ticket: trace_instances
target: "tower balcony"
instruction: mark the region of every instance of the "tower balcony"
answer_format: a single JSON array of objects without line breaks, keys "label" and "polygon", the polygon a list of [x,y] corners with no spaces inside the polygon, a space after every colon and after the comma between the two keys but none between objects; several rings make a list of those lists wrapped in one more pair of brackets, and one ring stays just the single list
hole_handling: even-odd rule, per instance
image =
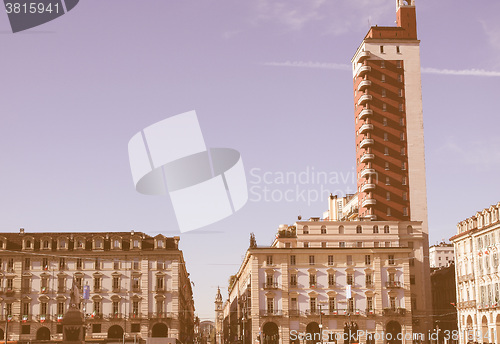
[{"label": "tower balcony", "polygon": [[371,190],[375,189],[375,184],[373,183],[366,183],[361,186],[361,192],[371,191]]},{"label": "tower balcony", "polygon": [[369,87],[370,85],[371,87],[372,82],[369,80],[365,80],[361,81],[358,85],[357,89],[358,91],[362,91]]},{"label": "tower balcony", "polygon": [[368,198],[370,199],[365,199],[362,203],[362,207],[368,207],[372,206],[376,204],[376,200],[374,199]]},{"label": "tower balcony", "polygon": [[373,97],[371,96],[373,95],[365,94],[358,99],[357,105],[363,105],[369,101],[371,101]]},{"label": "tower balcony", "polygon": [[374,128],[373,124],[364,124],[360,127],[359,132],[360,134],[361,132],[361,134],[374,129]]},{"label": "tower balcony", "polygon": [[361,156],[360,161],[361,163],[365,163],[365,162],[373,160],[375,157],[375,155],[371,153],[366,153]]},{"label": "tower balcony", "polygon": [[362,140],[360,144],[360,148],[364,148],[374,144],[374,139],[365,139],[363,140]]},{"label": "tower balcony", "polygon": [[358,117],[358,119],[365,119],[369,116],[373,115],[373,110],[365,108],[366,109],[363,109],[360,113]]},{"label": "tower balcony", "polygon": [[359,68],[356,73],[356,77],[358,77],[362,76],[371,71],[371,67],[369,66],[363,66]]},{"label": "tower balcony", "polygon": [[376,174],[376,173],[375,169],[371,168],[366,168],[361,171],[361,176],[362,178],[366,178],[368,176],[372,174]]},{"label": "tower balcony", "polygon": [[377,215],[365,215],[364,217],[369,220],[373,221],[377,220]]},{"label": "tower balcony", "polygon": [[357,63],[361,63],[372,55],[371,54],[369,51],[363,51],[358,54],[358,56]]}]

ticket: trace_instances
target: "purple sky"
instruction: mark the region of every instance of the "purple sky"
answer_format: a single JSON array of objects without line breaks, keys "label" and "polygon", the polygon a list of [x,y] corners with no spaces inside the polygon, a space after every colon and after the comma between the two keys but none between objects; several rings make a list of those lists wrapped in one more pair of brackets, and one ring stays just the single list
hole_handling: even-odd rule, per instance
[{"label": "purple sky", "polygon": [[[130,137],[146,126],[173,115],[195,109],[208,147],[231,147],[241,152],[249,183],[261,197],[264,184],[256,181],[266,173],[328,172],[339,176],[339,183],[327,184],[310,181],[299,185],[300,190],[354,190],[352,176],[355,158],[353,99],[350,60],[370,25],[394,25],[395,0],[320,0],[176,1],[84,0],[67,15],[27,32],[11,34],[6,13],[0,13],[1,68],[0,101],[1,187],[0,208],[1,230],[9,233],[25,226],[27,232],[46,231],[142,231],[151,234],[179,235],[177,223],[168,197],[143,196],[134,190],[126,149]],[[499,116],[495,115],[500,81],[500,2],[442,1],[417,0],[418,31],[421,49],[429,218],[431,244],[455,234],[457,222],[498,201],[500,186],[494,172],[500,167]],[[258,244],[270,244],[280,223],[293,223],[300,213],[303,217],[320,216],[326,208],[326,197],[319,201],[266,202],[251,193],[249,203],[234,216],[200,230],[181,235],[181,244],[195,288],[196,311],[202,319],[213,319],[213,302],[218,284],[226,297],[228,276],[236,271],[248,245],[249,232],[256,232]],[[278,195],[296,185],[275,183],[267,186]]]}]

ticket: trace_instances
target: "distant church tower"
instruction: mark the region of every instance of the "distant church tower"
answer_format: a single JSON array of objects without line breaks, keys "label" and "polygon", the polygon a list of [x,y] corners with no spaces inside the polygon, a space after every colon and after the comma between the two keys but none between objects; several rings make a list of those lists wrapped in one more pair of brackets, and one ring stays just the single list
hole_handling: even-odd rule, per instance
[{"label": "distant church tower", "polygon": [[222,344],[223,328],[223,307],[222,309],[223,304],[221,292],[219,287],[218,286],[217,294],[215,300],[215,314],[216,336],[216,343],[218,344]]}]

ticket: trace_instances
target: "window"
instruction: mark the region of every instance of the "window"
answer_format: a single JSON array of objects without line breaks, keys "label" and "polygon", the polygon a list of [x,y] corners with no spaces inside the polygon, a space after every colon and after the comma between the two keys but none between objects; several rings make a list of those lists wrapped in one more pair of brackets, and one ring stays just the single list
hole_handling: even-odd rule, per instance
[{"label": "window", "polygon": [[389,155],[389,148],[388,147],[384,147],[384,155]]},{"label": "window", "polygon": [[368,296],[366,299],[366,303],[367,311],[373,311],[373,298],[372,296]]},{"label": "window", "polygon": [[404,118],[400,118],[400,126],[404,126]]},{"label": "window", "polygon": [[[382,109],[383,111],[387,111],[387,104],[385,103],[382,104]],[[387,119],[385,119],[384,126],[387,126]]]},{"label": "window", "polygon": [[381,81],[384,82],[386,81],[386,77],[383,73],[381,76]]},{"label": "window", "polygon": [[348,301],[348,312],[350,313],[354,312],[355,307],[354,304],[354,299],[352,298],[351,297]]},{"label": "window", "polygon": [[335,297],[329,297],[329,312],[331,313],[336,311],[336,306]]},{"label": "window", "polygon": [[295,287],[297,286],[297,275],[295,274],[291,274],[290,277],[290,286]]},{"label": "window", "polygon": [[335,286],[335,274],[331,272],[331,273],[328,274],[328,283],[330,287]]},{"label": "window", "polygon": [[373,286],[373,277],[372,277],[373,275],[369,273],[368,272],[365,276],[365,286],[368,288]]},{"label": "window", "polygon": [[164,241],[162,240],[158,240],[157,245],[158,248],[164,248]]},{"label": "window", "polygon": [[316,313],[317,307],[317,299],[315,297],[311,297],[310,300],[310,312],[312,313]]},{"label": "window", "polygon": [[133,265],[132,263],[133,266],[131,267],[135,270],[139,270],[140,267],[139,260],[138,258],[134,258],[133,263],[132,261]]},{"label": "window", "polygon": [[113,269],[116,270],[120,270],[120,261],[118,259],[114,259],[113,264]]},{"label": "window", "polygon": [[389,207],[387,207],[387,211],[386,216],[391,216],[391,208]]},{"label": "window", "polygon": [[344,226],[342,225],[340,226],[339,227],[339,234],[344,234]]},{"label": "window", "polygon": [[59,261],[59,270],[65,270],[66,266],[65,258],[60,258]]},{"label": "window", "polygon": [[383,120],[383,126],[387,126],[388,125],[387,120],[388,119],[384,117]]},{"label": "window", "polygon": [[396,310],[396,297],[391,296],[389,299],[389,303],[390,307],[392,310]]},{"label": "window", "polygon": [[398,76],[398,82],[402,82],[403,80],[402,81],[402,76],[400,73]]},{"label": "window", "polygon": [[391,265],[395,265],[395,260],[394,255],[388,255],[388,264]]},{"label": "window", "polygon": [[389,234],[390,232],[390,227],[387,225],[385,225],[384,228],[384,232],[385,234]]},{"label": "window", "polygon": [[25,258],[24,265],[24,270],[30,270],[31,268],[31,262],[30,258]]},{"label": "window", "polygon": [[101,277],[94,277],[94,292],[99,292],[101,291],[102,279]]},{"label": "window", "polygon": [[407,185],[407,179],[404,175],[402,178],[402,185]]},{"label": "window", "polygon": [[267,313],[272,314],[274,313],[274,299],[269,297],[267,299]]},{"label": "window", "polygon": [[398,107],[400,112],[403,112],[403,104],[399,104],[399,106]]},{"label": "window", "polygon": [[64,293],[66,290],[66,278],[63,276],[59,277],[58,278],[58,293]]},{"label": "window", "polygon": [[334,264],[334,256],[332,255],[328,255],[328,265],[330,265],[330,266]]},{"label": "window", "polygon": [[415,275],[410,275],[410,283],[411,285],[415,285],[416,284]]},{"label": "window", "polygon": [[360,247],[359,248],[363,247],[363,242],[359,241],[356,243],[356,247]]},{"label": "window", "polygon": [[398,95],[399,97],[403,97],[403,90],[401,89],[398,90]]},{"label": "window", "polygon": [[327,242],[321,242],[321,246],[322,248],[326,248],[327,246]]},{"label": "window", "polygon": [[60,315],[64,315],[65,311],[65,302],[63,301],[61,301],[57,303],[57,314]]},{"label": "window", "polygon": [[309,278],[309,283],[310,287],[316,287],[316,274],[314,273],[310,273]]},{"label": "window", "polygon": [[49,240],[44,240],[42,245],[43,249],[49,249],[50,247],[50,245]]},{"label": "window", "polygon": [[120,280],[119,276],[114,276],[112,280],[112,287],[114,292],[119,292],[120,288]]},{"label": "window", "polygon": [[135,239],[134,241],[133,239],[133,248],[138,248],[140,247],[139,240]]},{"label": "window", "polygon": [[133,291],[139,291],[140,289],[140,278],[137,276],[133,276],[132,279],[132,287]]},{"label": "window", "polygon": [[27,249],[31,249],[32,248],[32,244],[31,240],[27,239],[29,240],[26,240],[25,244],[25,248]]},{"label": "window", "polygon": [[303,229],[303,234],[309,234],[308,226],[304,226]]},{"label": "window", "polygon": [[295,255],[291,255],[290,258],[290,265],[294,266],[295,264],[296,266],[296,257]]},{"label": "window", "polygon": [[[410,225],[408,225],[407,228],[407,234],[412,234],[413,232],[413,227]],[[405,192],[404,194],[406,194]]]},{"label": "window", "polygon": [[165,267],[165,262],[160,260],[159,259],[156,263],[156,266],[157,270],[163,270]]},{"label": "window", "polygon": [[96,239],[95,242],[95,249],[101,249],[102,247],[102,240],[100,239]]},{"label": "window", "polygon": [[385,68],[385,61],[382,60],[380,63],[380,66],[381,68]]},{"label": "window", "polygon": [[273,257],[272,255],[268,255],[266,258],[266,265],[273,265]]},{"label": "window", "polygon": [[398,68],[402,68],[402,64],[400,60],[398,61],[396,61],[396,67]]},{"label": "window", "polygon": [[380,47],[380,53],[384,53],[384,47],[382,44]]},{"label": "window", "polygon": [[120,313],[119,310],[119,302],[117,301],[113,301],[112,306],[112,310],[114,315],[118,315]]},{"label": "window", "polygon": [[390,200],[391,196],[390,198],[390,192],[386,192],[386,200]]},{"label": "window", "polygon": [[373,233],[379,233],[379,230],[378,225],[374,225],[373,228]]},{"label": "window", "polygon": [[66,247],[66,240],[62,239],[59,241],[59,248],[61,249],[65,249]]},{"label": "window", "polygon": [[132,314],[137,316],[139,313],[139,301],[133,301],[132,306]]},{"label": "window", "polygon": [[114,239],[113,243],[113,247],[116,249],[119,249],[121,245],[121,243],[119,239]]},{"label": "window", "polygon": [[327,234],[327,231],[326,226],[322,226],[321,229],[321,234]]},{"label": "window", "polygon": [[164,283],[165,279],[164,276],[157,276],[156,279],[156,290],[159,291],[163,291],[164,289]]},{"label": "window", "polygon": [[42,316],[46,316],[47,314],[48,307],[48,303],[46,302],[41,302],[40,305],[40,315]]},{"label": "window", "polygon": [[402,131],[402,133],[400,133],[400,141],[404,141],[405,139],[405,135]]},{"label": "window", "polygon": [[374,247],[379,247],[379,242],[374,242]]},{"label": "window", "polygon": [[403,216],[408,216],[408,208],[407,207],[403,207]]},{"label": "window", "polygon": [[386,133],[383,134],[383,139],[384,141],[388,141],[388,134]]},{"label": "window", "polygon": [[23,275],[21,282],[21,288],[22,293],[30,293],[31,291],[31,286],[30,288],[31,282],[31,278],[29,277],[24,277]]},{"label": "window", "polygon": [[396,52],[399,53],[400,53],[400,46],[396,46]]},{"label": "window", "polygon": [[303,245],[303,247],[308,248],[309,247],[309,243],[308,242],[304,242]]},{"label": "window", "polygon": [[76,281],[77,288],[81,291],[83,290],[83,278],[81,277],[76,277],[75,281]]},{"label": "window", "polygon": [[[44,276],[41,279],[41,293],[48,293],[48,277]],[[11,280],[7,280],[8,283]],[[7,285],[8,287],[10,286],[8,285]]]},{"label": "window", "polygon": [[345,243],[346,242],[339,242],[339,247],[344,248],[346,246]]},{"label": "window", "polygon": [[406,151],[404,147],[402,147],[400,151],[400,153],[403,157],[406,153]]},{"label": "window", "polygon": [[371,265],[371,255],[365,255],[365,265]]},{"label": "window", "polygon": [[386,177],[385,185],[390,185],[390,178],[388,177]]},{"label": "window", "polygon": [[346,278],[347,280],[347,284],[352,286],[354,283],[354,277],[352,273],[348,273]]},{"label": "window", "polygon": [[358,225],[356,228],[356,233],[362,233],[362,226]]},{"label": "window", "polygon": [[81,270],[83,267],[83,259],[81,258],[77,258],[76,263],[76,269]]},{"label": "window", "polygon": [[80,249],[83,249],[84,247],[84,241],[81,239],[77,239],[76,247]]},{"label": "window", "polygon": [[100,270],[101,266],[100,265],[100,258],[95,258],[94,263],[94,269],[96,270]]},{"label": "window", "polygon": [[9,272],[13,272],[14,270],[14,260],[13,258],[9,258],[8,260],[7,269]]},{"label": "window", "polygon": [[384,89],[381,90],[381,95],[382,97],[386,97],[386,90]]},{"label": "window", "polygon": [[315,256],[313,255],[309,255],[309,265],[314,265],[315,263]]},{"label": "window", "polygon": [[352,255],[347,255],[346,257],[346,261],[347,265],[351,265],[353,264]]}]

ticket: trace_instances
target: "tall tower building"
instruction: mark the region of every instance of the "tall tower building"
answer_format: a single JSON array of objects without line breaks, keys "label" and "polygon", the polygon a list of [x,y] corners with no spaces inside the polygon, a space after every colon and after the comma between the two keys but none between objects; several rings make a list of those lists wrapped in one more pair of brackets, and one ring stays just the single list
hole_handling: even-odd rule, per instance
[{"label": "tall tower building", "polygon": [[222,326],[223,318],[223,302],[222,297],[219,286],[217,292],[217,294],[215,300],[215,328],[216,332],[215,335],[215,339],[217,344],[221,344],[222,342],[221,337],[222,339],[223,325]]},{"label": "tall tower building", "polygon": [[427,234],[427,211],[421,87],[419,41],[417,37],[415,4],[413,0],[397,0],[397,27],[371,27],[352,60],[354,88],[356,134],[356,156],[357,160],[359,216],[366,219],[379,220],[423,221],[423,229]]}]

